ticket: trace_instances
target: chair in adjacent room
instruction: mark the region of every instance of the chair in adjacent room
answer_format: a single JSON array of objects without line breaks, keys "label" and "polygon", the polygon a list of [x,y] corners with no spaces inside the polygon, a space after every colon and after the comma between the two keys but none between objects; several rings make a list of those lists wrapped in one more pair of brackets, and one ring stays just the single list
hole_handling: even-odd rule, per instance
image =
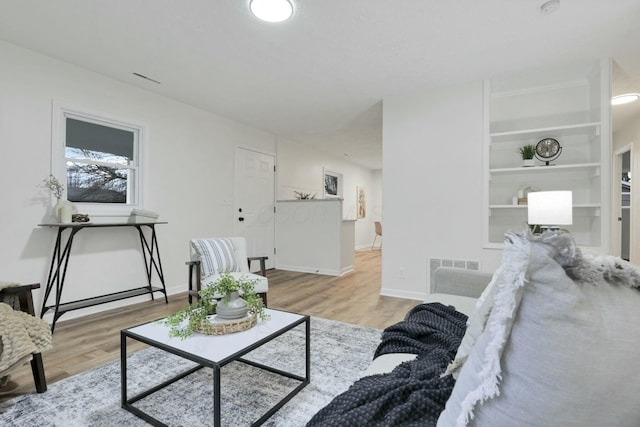
[{"label": "chair in adjacent room", "polygon": [[45,392],[47,388],[43,362],[41,352],[51,348],[52,340],[50,325],[45,321],[35,317],[35,313],[32,294],[32,289],[40,288],[39,284],[22,285],[12,282],[0,282],[0,385],[7,386],[10,373],[30,361],[36,390],[39,394]]},{"label": "chair in adjacent room", "polygon": [[[186,263],[189,267],[188,294],[189,303],[192,303],[194,297],[198,298],[198,292],[202,289],[202,285],[214,281],[222,273],[228,272],[235,278],[243,277],[249,280],[256,280],[255,292],[261,296],[266,307],[267,304],[268,281],[266,275],[266,265],[267,256],[247,257],[246,242],[245,237],[231,237],[227,238],[199,238],[190,240],[190,260]],[[260,261],[260,274],[255,274],[250,271],[252,261]]]},{"label": "chair in adjacent room", "polygon": [[[377,221],[374,222],[375,230],[374,240],[371,247],[371,250],[373,250],[376,240],[378,236],[382,237],[382,227],[381,222]],[[381,249],[381,245],[380,243],[380,247]]]}]

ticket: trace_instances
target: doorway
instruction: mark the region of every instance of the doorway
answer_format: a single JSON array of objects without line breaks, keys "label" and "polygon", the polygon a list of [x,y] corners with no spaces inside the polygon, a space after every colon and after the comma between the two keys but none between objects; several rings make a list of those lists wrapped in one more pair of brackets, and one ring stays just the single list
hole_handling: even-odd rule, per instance
[{"label": "doorway", "polygon": [[613,231],[613,254],[625,260],[630,261],[631,251],[631,161],[632,155],[631,146],[626,146],[616,151],[613,166],[613,194],[612,205],[614,208],[615,225]]},{"label": "doorway", "polygon": [[621,258],[628,261],[630,260],[630,231],[631,189],[631,171],[630,167],[631,151],[627,149],[621,156],[622,169],[621,172],[621,203],[620,207],[621,227]]},{"label": "doorway", "polygon": [[[236,150],[235,175],[235,182],[234,231],[237,236],[245,237],[247,242],[247,253],[248,257],[257,256],[268,256],[266,268],[274,268],[275,264],[275,156],[239,147]],[[252,271],[256,269],[257,265],[252,267]]]}]

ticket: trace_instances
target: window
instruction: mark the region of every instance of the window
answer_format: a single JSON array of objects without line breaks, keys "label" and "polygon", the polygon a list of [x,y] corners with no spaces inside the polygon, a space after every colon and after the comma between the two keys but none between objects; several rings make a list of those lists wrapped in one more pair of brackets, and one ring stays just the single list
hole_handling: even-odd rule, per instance
[{"label": "window", "polygon": [[59,171],[56,175],[65,177],[67,199],[77,205],[79,211],[96,215],[103,214],[128,215],[131,209],[139,206],[141,197],[140,178],[141,174],[140,151],[142,127],[60,108],[61,118],[60,141],[57,148],[60,154],[57,158],[62,160],[58,167]]}]

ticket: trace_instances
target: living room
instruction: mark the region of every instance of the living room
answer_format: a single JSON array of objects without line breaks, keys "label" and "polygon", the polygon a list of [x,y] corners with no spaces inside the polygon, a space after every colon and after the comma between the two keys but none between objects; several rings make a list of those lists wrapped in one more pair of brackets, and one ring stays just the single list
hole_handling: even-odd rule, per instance
[{"label": "living room", "polygon": [[[38,186],[50,172],[55,106],[63,105],[89,113],[133,122],[145,127],[143,208],[157,211],[168,224],[157,226],[168,293],[185,292],[189,238],[207,236],[224,236],[233,233],[236,220],[234,209],[234,157],[239,146],[277,157],[276,199],[292,198],[292,188],[321,193],[322,169],[340,171],[345,178],[344,206],[355,207],[355,186],[365,186],[370,202],[367,218],[356,222],[356,247],[367,247],[373,238],[373,220],[384,217],[384,256],[382,260],[381,294],[423,301],[429,290],[428,262],[430,258],[477,261],[482,271],[494,271],[500,263],[502,251],[485,247],[484,129],[484,80],[497,76],[535,71],[547,66],[560,67],[614,57],[631,74],[637,71],[637,47],[625,40],[637,40],[637,29],[631,23],[638,12],[635,2],[617,2],[613,5],[563,1],[555,15],[539,15],[540,1],[526,0],[516,7],[496,0],[490,3],[493,13],[483,12],[484,21],[466,34],[459,22],[451,32],[470,42],[484,27],[505,26],[498,45],[475,45],[467,51],[452,49],[448,56],[468,56],[475,61],[447,66],[446,54],[431,62],[424,35],[400,33],[401,22],[411,11],[403,11],[394,30],[402,35],[397,38],[421,60],[411,64],[415,71],[407,72],[399,52],[395,74],[383,67],[393,56],[370,60],[393,81],[424,73],[423,84],[403,85],[395,93],[389,85],[383,95],[369,99],[368,109],[379,109],[384,173],[354,163],[342,155],[332,155],[252,124],[251,120],[230,119],[224,114],[189,104],[192,93],[168,95],[156,93],[153,85],[130,75],[149,64],[132,59],[129,74],[116,80],[107,69],[97,73],[89,64],[77,65],[65,58],[66,45],[58,45],[59,54],[39,52],[32,39],[46,39],[47,33],[15,29],[29,18],[28,7],[15,4],[15,15],[3,12],[0,36],[0,138],[3,142],[4,207],[0,216],[3,240],[0,255],[3,278],[25,283],[46,281],[55,232],[39,226],[50,201]],[[96,289],[109,293],[146,280],[138,264],[128,262],[139,257],[137,236],[128,230],[99,231],[79,237],[66,284],[70,299],[91,297]],[[321,97],[305,99],[302,105],[317,101],[321,108],[312,114],[344,115],[336,128],[358,116],[353,112],[333,111]],[[237,94],[266,110],[276,109],[268,97],[260,98],[261,88]],[[185,80],[203,73],[184,58],[176,59]],[[480,13],[480,6],[458,1],[451,16]],[[309,86],[343,86],[342,78],[326,70],[327,82],[309,80]],[[249,61],[246,72],[233,87],[240,91],[257,66]],[[427,19],[445,11],[412,2]],[[336,3],[322,9],[329,17],[343,6]],[[286,47],[287,41],[271,33],[270,43]],[[426,75],[430,68],[447,68],[446,75]],[[511,17],[531,13],[526,22],[511,22]],[[339,51],[344,56],[355,55],[358,45]],[[353,92],[360,92],[357,76],[351,78]],[[180,31],[176,28],[161,37],[165,41]],[[235,13],[235,9],[215,9],[214,13]],[[41,302],[42,292],[35,291],[36,306]],[[202,91],[216,96],[216,90],[202,87]],[[374,13],[365,27],[381,17]],[[196,52],[208,52],[208,41]],[[98,50],[100,36],[90,42]],[[46,29],[53,38],[59,28]],[[177,81],[164,81],[164,85],[178,85]],[[154,54],[160,56],[161,43]],[[216,77],[208,71],[212,84]]]}]

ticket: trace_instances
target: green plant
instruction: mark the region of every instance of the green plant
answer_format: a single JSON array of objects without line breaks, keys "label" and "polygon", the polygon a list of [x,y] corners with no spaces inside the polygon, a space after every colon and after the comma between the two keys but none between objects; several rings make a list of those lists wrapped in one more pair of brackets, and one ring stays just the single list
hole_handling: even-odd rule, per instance
[{"label": "green plant", "polygon": [[293,191],[296,196],[296,198],[300,200],[315,199],[316,195],[316,193],[306,193],[297,191]]},{"label": "green plant", "polygon": [[215,314],[219,299],[228,302],[230,292],[239,292],[247,304],[249,312],[257,315],[260,319],[265,320],[269,318],[264,309],[263,299],[255,291],[256,280],[248,280],[244,277],[234,278],[230,273],[222,273],[217,280],[207,283],[198,293],[200,298],[195,302],[186,306],[178,312],[164,319],[164,324],[170,327],[170,336],[184,339],[201,329],[206,334],[211,334],[211,324],[208,320],[208,316]]},{"label": "green plant", "polygon": [[532,159],[534,158],[535,152],[535,145],[529,144],[528,144],[519,148],[518,152],[519,152],[522,157],[523,160]]},{"label": "green plant", "polygon": [[64,191],[64,187],[56,177],[50,174],[47,178],[44,179],[42,183],[42,187],[48,189],[52,195],[53,195],[58,199],[60,199]]}]

